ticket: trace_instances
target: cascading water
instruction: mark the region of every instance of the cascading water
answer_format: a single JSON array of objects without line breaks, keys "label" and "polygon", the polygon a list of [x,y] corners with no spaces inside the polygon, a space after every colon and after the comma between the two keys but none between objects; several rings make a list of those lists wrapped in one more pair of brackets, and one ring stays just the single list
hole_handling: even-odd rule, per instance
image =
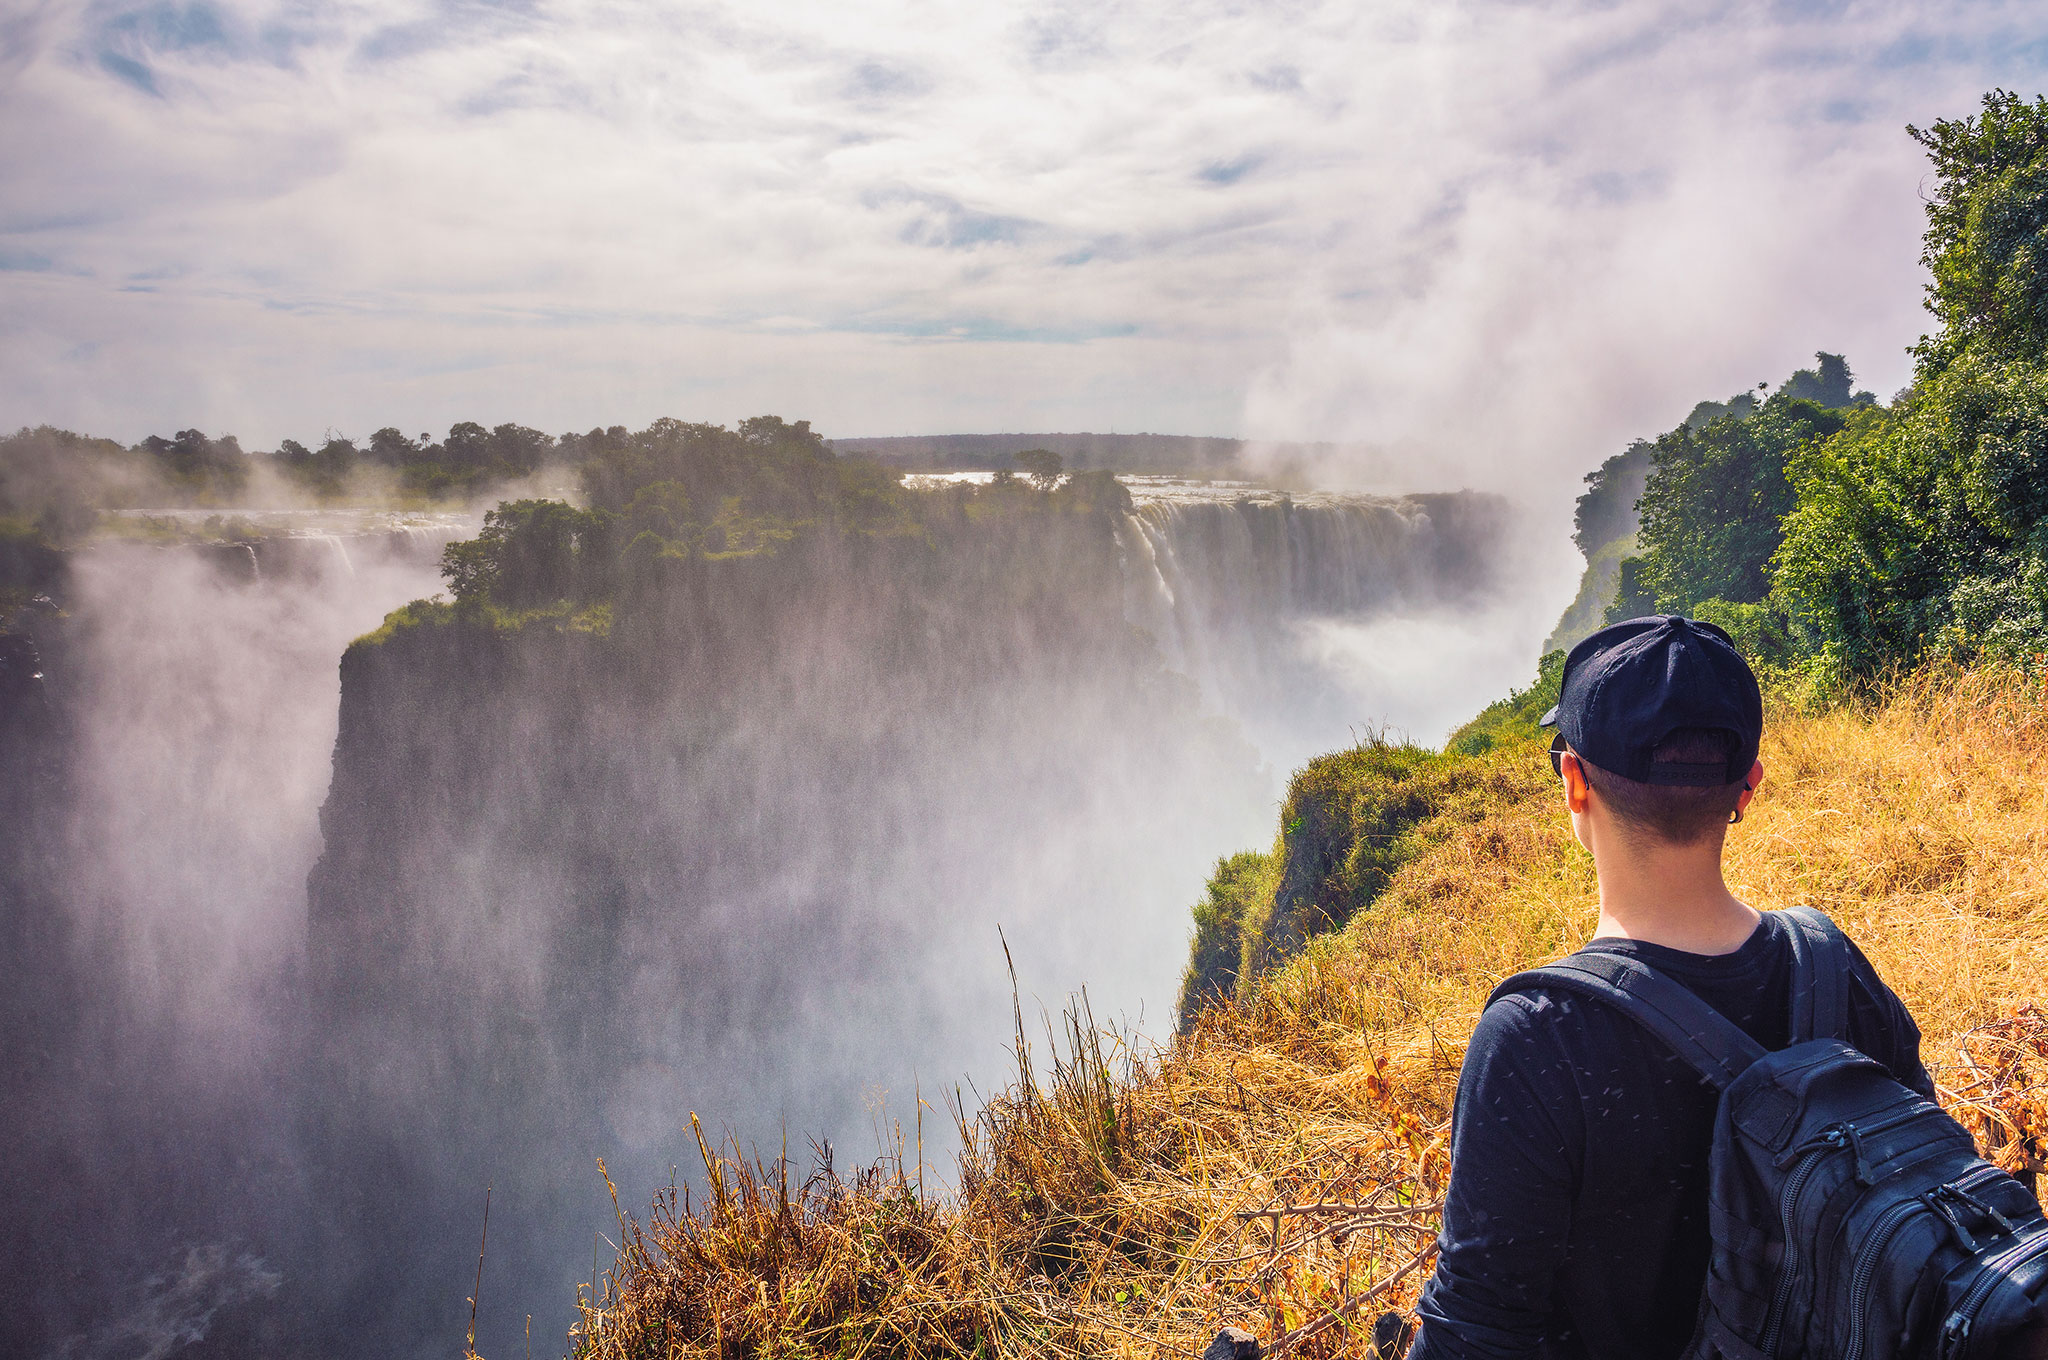
[{"label": "cascading water", "polygon": [[1392,498],[1324,493],[1292,495],[1238,486],[1132,478],[1134,505],[1117,530],[1127,619],[1152,635],[1168,665],[1195,680],[1214,709],[1237,721],[1281,770],[1343,739],[1348,725],[1385,719],[1394,694],[1361,692],[1359,668],[1327,646],[1330,630],[1360,631],[1382,621],[1464,615],[1498,582],[1504,521],[1498,504],[1470,496]]}]

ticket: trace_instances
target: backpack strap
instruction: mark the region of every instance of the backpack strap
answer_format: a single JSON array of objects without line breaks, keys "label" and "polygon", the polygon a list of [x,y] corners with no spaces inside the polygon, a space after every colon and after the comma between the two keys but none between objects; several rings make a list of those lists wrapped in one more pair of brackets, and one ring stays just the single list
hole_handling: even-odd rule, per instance
[{"label": "backpack strap", "polygon": [[1790,1008],[1791,1040],[1795,1043],[1821,1038],[1848,1039],[1850,956],[1846,938],[1828,916],[1813,907],[1803,906],[1783,910],[1778,914],[1792,925],[1790,933],[1794,962]]},{"label": "backpack strap", "polygon": [[1488,1004],[1504,995],[1537,987],[1555,987],[1602,1001],[1617,1008],[1655,1036],[1717,1089],[1723,1089],[1766,1052],[1755,1040],[1688,989],[1633,958],[1596,951],[1572,955],[1554,963],[1513,975],[1494,988]]}]

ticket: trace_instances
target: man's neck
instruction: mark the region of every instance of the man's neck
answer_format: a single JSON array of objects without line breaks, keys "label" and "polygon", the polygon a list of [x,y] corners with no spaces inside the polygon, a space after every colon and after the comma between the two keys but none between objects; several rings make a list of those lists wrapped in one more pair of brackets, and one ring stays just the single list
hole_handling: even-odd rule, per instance
[{"label": "man's neck", "polygon": [[1632,842],[1602,848],[1595,857],[1600,897],[1600,916],[1595,936],[1640,940],[1695,954],[1720,955],[1734,952],[1748,940],[1761,916],[1729,891],[1721,874],[1719,842],[1684,846]]}]

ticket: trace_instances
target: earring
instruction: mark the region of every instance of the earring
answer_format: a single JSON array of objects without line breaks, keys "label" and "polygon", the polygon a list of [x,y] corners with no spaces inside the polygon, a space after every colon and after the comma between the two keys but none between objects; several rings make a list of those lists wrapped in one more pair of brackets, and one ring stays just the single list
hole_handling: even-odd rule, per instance
[{"label": "earring", "polygon": [[1737,808],[1731,812],[1729,819],[1729,824],[1734,825],[1742,822],[1744,814],[1742,808]]}]

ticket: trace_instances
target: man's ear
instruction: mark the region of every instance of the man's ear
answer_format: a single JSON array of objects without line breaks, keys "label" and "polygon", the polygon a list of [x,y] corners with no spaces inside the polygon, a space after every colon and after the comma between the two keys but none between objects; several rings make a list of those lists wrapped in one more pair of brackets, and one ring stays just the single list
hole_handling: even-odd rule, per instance
[{"label": "man's ear", "polygon": [[1568,811],[1577,814],[1587,811],[1590,800],[1590,785],[1585,775],[1584,764],[1575,753],[1568,749],[1560,756],[1560,770]]},{"label": "man's ear", "polygon": [[1744,790],[1739,794],[1736,809],[1738,815],[1746,809],[1764,778],[1764,767],[1760,759],[1754,761],[1745,781]]}]

